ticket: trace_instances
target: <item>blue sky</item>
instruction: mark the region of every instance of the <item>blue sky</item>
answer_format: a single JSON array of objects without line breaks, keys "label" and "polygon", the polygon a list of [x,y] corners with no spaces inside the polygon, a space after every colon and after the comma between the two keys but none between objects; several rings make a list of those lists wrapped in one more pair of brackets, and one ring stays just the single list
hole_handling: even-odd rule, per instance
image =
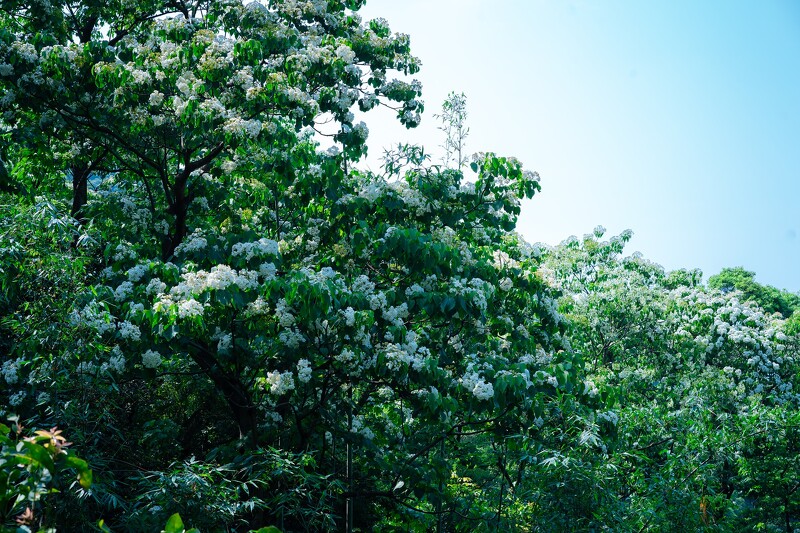
[{"label": "blue sky", "polygon": [[385,17],[394,31],[411,34],[412,50],[422,61],[421,79],[426,110],[421,127],[409,132],[396,124],[390,113],[373,112],[365,117],[370,129],[370,165],[374,167],[383,147],[402,142],[422,143],[436,156],[443,139],[433,116],[450,90],[465,93],[468,99],[469,151],[491,151],[516,157],[542,177],[542,194],[524,205],[518,230],[529,242],[557,243],[571,235],[581,235],[602,224],[613,234],[630,227],[635,233],[628,252],[638,251],[667,268],[701,268],[707,278],[726,266],[742,266],[756,272],[758,281],[794,291],[800,290],[800,2],[789,0],[621,1],[469,0],[369,0],[361,13],[365,19]]}]

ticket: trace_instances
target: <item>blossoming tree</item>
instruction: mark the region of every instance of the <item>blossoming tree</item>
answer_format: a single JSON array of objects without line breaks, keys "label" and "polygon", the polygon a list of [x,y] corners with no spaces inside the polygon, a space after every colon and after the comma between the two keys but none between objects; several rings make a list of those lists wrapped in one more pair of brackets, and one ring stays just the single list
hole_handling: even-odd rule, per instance
[{"label": "blossoming tree", "polygon": [[[4,4],[0,52],[4,134],[18,143],[4,155],[24,192],[7,213],[14,226],[1,243],[11,260],[3,271],[9,356],[2,365],[10,406],[18,412],[62,420],[100,474],[76,518],[57,505],[51,513],[63,525],[101,517],[127,528],[158,528],[176,510],[211,529],[227,524],[276,524],[289,529],[362,526],[438,528],[480,522],[501,528],[530,519],[524,489],[536,480],[537,457],[568,444],[572,427],[562,417],[598,400],[579,381],[580,364],[562,338],[563,326],[552,292],[537,273],[538,260],[513,232],[521,201],[539,190],[538,178],[514,160],[481,153],[472,164],[473,182],[460,172],[428,165],[417,147],[404,147],[389,157],[383,174],[357,170],[355,163],[365,153],[366,125],[354,122],[354,107],[395,106],[399,120],[411,128],[420,120],[420,84],[387,77],[418,70],[405,35],[392,34],[383,19],[364,23],[356,13],[361,2],[222,2]],[[198,479],[210,479],[229,490],[201,491]],[[146,472],[135,483],[125,475],[131,463]],[[335,146],[321,151],[317,139],[327,134]],[[311,495],[302,501],[285,500],[285,491]],[[189,480],[195,490],[182,492],[175,479]]]},{"label": "blossoming tree", "polygon": [[616,505],[606,507],[604,523],[626,524],[624,528],[666,530],[709,528],[731,530],[771,528],[783,530],[798,517],[797,483],[787,481],[798,477],[798,381],[797,338],[782,315],[767,312],[741,292],[703,287],[699,270],[669,272],[637,255],[621,256],[631,232],[603,241],[604,229],[599,226],[592,235],[568,240],[548,252],[544,270],[554,286],[563,290],[560,309],[573,326],[569,336],[576,352],[582,353],[590,369],[590,380],[618,390],[619,420],[607,462],[627,474],[606,482],[620,495]]}]

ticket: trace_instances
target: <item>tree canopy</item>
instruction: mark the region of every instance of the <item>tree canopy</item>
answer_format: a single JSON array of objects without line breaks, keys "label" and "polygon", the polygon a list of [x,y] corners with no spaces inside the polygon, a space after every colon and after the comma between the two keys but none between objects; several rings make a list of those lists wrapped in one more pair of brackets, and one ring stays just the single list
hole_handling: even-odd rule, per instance
[{"label": "tree canopy", "polygon": [[[529,244],[514,232],[522,203],[540,192],[539,177],[514,158],[479,152],[463,164],[464,100],[451,96],[458,137],[458,169],[434,164],[419,145],[389,150],[378,173],[361,168],[369,129],[355,114],[386,105],[407,128],[418,125],[423,107],[409,36],[392,32],[386,20],[361,20],[360,1],[4,2],[0,3],[0,255],[0,398],[10,425],[0,425],[0,520],[5,527],[150,531],[154,530],[305,531],[546,531],[788,528],[798,522],[797,325],[797,298],[754,283],[751,273],[726,270],[703,286],[699,271],[668,272],[638,256],[622,257],[630,232],[604,241],[604,230],[551,247]],[[28,433],[24,427],[59,428]]]}]

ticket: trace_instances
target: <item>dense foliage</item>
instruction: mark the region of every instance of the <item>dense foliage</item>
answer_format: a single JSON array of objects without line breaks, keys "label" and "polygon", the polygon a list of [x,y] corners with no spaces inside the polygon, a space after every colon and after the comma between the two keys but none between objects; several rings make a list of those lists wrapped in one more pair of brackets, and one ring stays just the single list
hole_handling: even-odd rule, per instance
[{"label": "dense foliage", "polygon": [[217,530],[506,531],[658,531],[683,529],[792,531],[800,520],[800,434],[797,391],[798,296],[756,284],[745,270],[725,271],[703,287],[699,271],[667,272],[639,257],[621,255],[629,233],[602,242],[603,229],[553,248],[528,245],[514,231],[522,200],[539,192],[539,179],[514,159],[479,153],[463,168],[464,101],[453,94],[448,154],[458,152],[457,169],[431,164],[421,147],[403,146],[387,153],[381,173],[360,170],[368,129],[353,113],[389,105],[408,128],[421,120],[420,85],[406,79],[420,67],[404,34],[392,34],[386,20],[361,21],[358,0],[269,1],[25,2],[2,0],[0,15],[0,347],[2,416],[35,427],[61,427],[74,444],[68,452],[57,429],[29,437],[0,425],[2,527],[152,531]]}]

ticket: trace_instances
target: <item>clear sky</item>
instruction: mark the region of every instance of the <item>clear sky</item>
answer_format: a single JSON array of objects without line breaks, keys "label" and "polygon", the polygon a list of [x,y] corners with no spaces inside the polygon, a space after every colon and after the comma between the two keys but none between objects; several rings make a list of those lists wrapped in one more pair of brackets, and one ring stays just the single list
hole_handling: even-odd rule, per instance
[{"label": "clear sky", "polygon": [[434,117],[449,91],[465,92],[468,100],[468,151],[491,151],[516,157],[542,177],[542,193],[524,205],[518,230],[528,241],[555,244],[572,235],[582,235],[602,224],[613,235],[629,227],[635,234],[627,251],[638,251],[667,268],[702,268],[706,279],[726,266],[742,266],[756,272],[758,281],[794,291],[800,290],[800,1],[790,0],[616,0],[369,0],[361,13],[365,20],[386,17],[393,31],[411,34],[412,51],[422,60],[422,71],[414,77],[422,81],[426,111],[420,128],[407,132],[386,112],[371,112],[365,119],[370,129],[370,165],[374,167],[383,147],[402,142],[422,143],[436,156],[443,139]]}]

